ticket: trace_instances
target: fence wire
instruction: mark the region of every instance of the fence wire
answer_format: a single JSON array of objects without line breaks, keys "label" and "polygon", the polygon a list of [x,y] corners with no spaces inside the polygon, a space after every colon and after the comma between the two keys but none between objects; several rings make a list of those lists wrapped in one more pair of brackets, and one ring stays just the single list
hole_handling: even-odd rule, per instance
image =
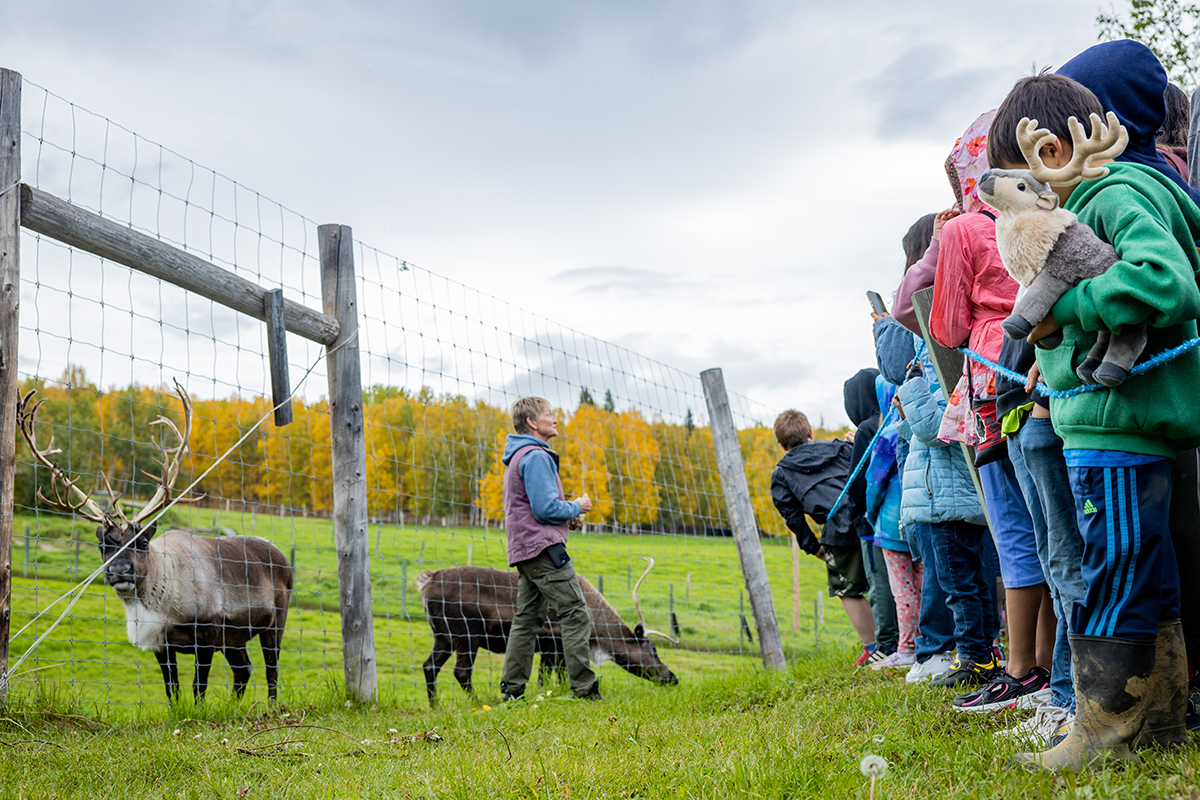
[{"label": "fence wire", "polygon": [[[677,640],[657,643],[659,659],[682,677],[730,668],[757,656],[757,642],[723,497],[699,377],[589,336],[356,241],[367,460],[367,490],[378,678],[381,693],[402,700],[425,698],[424,663],[435,649],[419,586],[441,569],[471,565],[469,580],[488,585],[508,581],[501,490],[509,405],[522,395],[544,396],[558,414],[562,480],[568,497],[587,492],[595,505],[569,543],[577,570],[631,628],[639,619],[631,592],[651,557],[655,565],[638,592],[645,625]],[[38,441],[62,449],[55,458],[103,508],[137,509],[156,489],[164,432],[151,424],[161,415],[183,423],[183,405],[168,387],[178,379],[194,406],[189,455],[176,485],[212,466],[271,406],[265,325],[158,279],[22,230],[20,365],[22,386],[46,401],[39,413]],[[205,259],[310,308],[321,309],[316,223],[220,174],[27,81],[23,93],[22,181]],[[197,502],[174,508],[160,525],[217,541],[238,533],[273,541],[295,571],[280,655],[280,697],[338,686],[342,668],[336,547],[333,540],[330,432],[323,348],[296,336],[287,337],[292,378],[313,370],[296,395],[292,425],[256,431],[199,484]],[[98,580],[13,679],[11,692],[65,691],[114,708],[165,704],[162,678],[154,655],[131,646],[124,607],[114,591]],[[100,564],[95,523],[49,507],[50,472],[19,443],[13,553],[13,631]],[[779,455],[771,429],[775,411],[730,394],[785,645],[795,649],[813,645],[825,571],[807,559],[794,582],[792,547],[770,500],[769,475]],[[484,654],[473,664],[475,686],[497,686],[501,656]],[[211,694],[228,693],[235,676],[219,657],[209,682]],[[251,697],[265,697],[261,652],[253,642]],[[44,628],[41,619],[10,643],[18,656]],[[459,695],[443,674],[441,696]],[[183,685],[188,685],[192,660],[183,659]],[[844,624],[829,632],[848,641]],[[455,619],[473,611],[455,606]]]}]

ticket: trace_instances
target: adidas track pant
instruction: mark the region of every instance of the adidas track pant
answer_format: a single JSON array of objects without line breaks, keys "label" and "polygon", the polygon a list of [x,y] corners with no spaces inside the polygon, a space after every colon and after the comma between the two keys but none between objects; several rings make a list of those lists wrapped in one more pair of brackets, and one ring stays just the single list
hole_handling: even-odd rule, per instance
[{"label": "adidas track pant", "polygon": [[1084,540],[1082,573],[1087,589],[1083,603],[1074,604],[1072,630],[1078,634],[1148,640],[1156,637],[1159,620],[1179,618],[1179,573],[1168,525],[1172,486],[1172,460],[1165,459],[1138,466],[1067,467],[1080,531]]}]

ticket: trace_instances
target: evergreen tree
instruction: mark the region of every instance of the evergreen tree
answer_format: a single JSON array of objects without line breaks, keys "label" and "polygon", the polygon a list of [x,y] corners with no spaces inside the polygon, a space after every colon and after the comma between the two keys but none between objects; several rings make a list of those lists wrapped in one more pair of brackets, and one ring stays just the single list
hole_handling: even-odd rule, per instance
[{"label": "evergreen tree", "polygon": [[581,390],[579,400],[579,406],[583,406],[587,405],[591,406],[595,406],[594,400],[587,387],[583,387]]},{"label": "evergreen tree", "polygon": [[684,424],[689,435],[694,432],[695,427],[694,422],[693,414],[690,408],[688,408],[686,414]]},{"label": "evergreen tree", "polygon": [[605,395],[604,410],[610,412],[615,412],[615,401],[611,392],[611,390],[606,390]]}]

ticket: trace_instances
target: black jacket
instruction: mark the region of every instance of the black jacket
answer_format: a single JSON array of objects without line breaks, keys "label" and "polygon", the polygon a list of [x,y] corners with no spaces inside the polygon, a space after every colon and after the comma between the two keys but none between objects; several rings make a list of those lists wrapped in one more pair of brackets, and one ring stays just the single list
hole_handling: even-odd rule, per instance
[{"label": "black jacket", "polygon": [[[870,445],[882,422],[874,381],[880,370],[871,368],[861,370],[844,383],[844,405],[847,415],[856,427],[850,466],[851,472],[867,454]],[[866,508],[866,467],[859,472],[847,494],[849,499],[853,501],[856,510],[853,520],[854,529],[858,537],[873,540],[874,533],[862,510]]]},{"label": "black jacket", "polygon": [[[1032,401],[1049,409],[1049,400],[1036,389],[1032,395],[1025,392],[1024,382],[1019,383],[998,374],[996,379],[997,405],[997,417],[1002,420],[1008,413]],[[1035,347],[1024,340],[1015,340],[1005,336],[998,361],[1001,366],[1006,367],[1022,374],[1027,374],[1034,364],[1035,358]]]},{"label": "black jacket", "polygon": [[[851,469],[851,443],[841,440],[808,441],[793,448],[778,463],[772,475],[771,489],[773,502],[804,551],[814,555],[823,544],[842,545],[857,544],[857,535],[852,522],[856,511],[855,505],[848,496],[837,510],[832,521],[828,520],[828,513],[840,494]],[[820,541],[812,534],[805,518],[805,513],[824,526]]]}]

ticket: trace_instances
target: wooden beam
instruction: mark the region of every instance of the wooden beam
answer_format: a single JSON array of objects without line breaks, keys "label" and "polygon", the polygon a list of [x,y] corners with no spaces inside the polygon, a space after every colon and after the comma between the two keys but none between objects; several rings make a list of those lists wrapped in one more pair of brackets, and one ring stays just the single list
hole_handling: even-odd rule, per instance
[{"label": "wooden beam", "polygon": [[717,458],[719,472],[758,635],[763,663],[768,669],[784,669],[786,663],[753,508],[746,480],[737,433],[734,424],[721,369],[713,368],[701,374]]},{"label": "wooden beam", "polygon": [[266,292],[264,297],[267,332],[268,336],[268,350],[274,412],[274,423],[276,427],[286,426],[293,421],[293,411],[289,396],[291,394],[287,355],[284,300],[282,288]]},{"label": "wooden beam", "polygon": [[[266,321],[264,288],[198,257],[109,219],[82,209],[38,189],[22,184],[20,199],[20,223],[30,230],[176,285],[259,320]],[[319,344],[328,345],[338,339],[339,329],[337,319],[285,299],[286,324],[289,331]]]},{"label": "wooden beam", "polygon": [[330,408],[333,484],[333,519],[337,556],[345,679],[348,693],[362,701],[373,702],[377,699],[376,660],[370,586],[369,538],[367,509],[365,432],[358,327],[358,314],[351,228],[340,225],[321,225],[318,230],[324,312],[340,321],[340,336],[328,349],[327,361]]},{"label": "wooden beam", "polygon": [[20,179],[20,114],[22,79],[21,74],[0,68],[0,708],[6,704],[11,607],[12,570],[11,563],[14,514],[14,490],[17,419],[16,408],[19,388],[18,351],[20,281],[19,255],[21,206],[17,185]]}]

